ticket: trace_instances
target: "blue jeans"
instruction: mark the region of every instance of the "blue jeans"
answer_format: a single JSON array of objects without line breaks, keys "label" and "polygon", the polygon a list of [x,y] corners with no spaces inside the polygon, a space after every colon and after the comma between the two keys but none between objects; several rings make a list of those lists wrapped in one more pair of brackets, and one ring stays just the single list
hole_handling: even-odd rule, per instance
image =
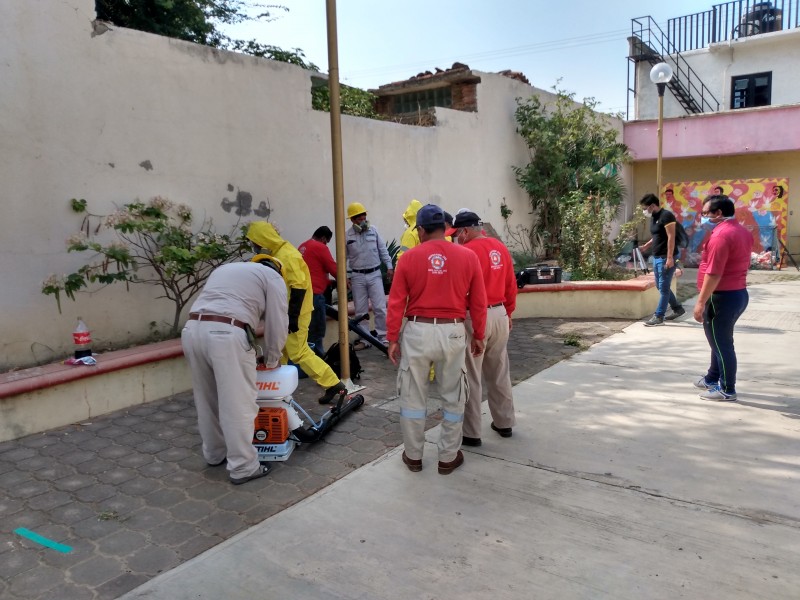
[{"label": "blue jeans", "polygon": [[313,345],[314,351],[320,356],[324,355],[323,342],[326,331],[326,315],[325,298],[324,294],[313,294],[313,306],[314,308],[309,326],[308,339],[308,343]]},{"label": "blue jeans", "polygon": [[675,309],[681,306],[671,289],[671,283],[676,269],[674,265],[670,269],[665,268],[666,258],[653,257],[653,267],[655,278],[657,288],[660,294],[659,302],[655,312],[655,316],[663,318],[665,316],[668,305]]},{"label": "blue jeans", "polygon": [[718,382],[722,390],[727,393],[735,393],[735,389],[737,366],[737,358],[735,352],[733,334],[735,323],[747,307],[749,300],[749,296],[746,289],[728,291],[714,292],[704,307],[703,322],[705,334],[711,349],[711,357],[710,366],[705,377],[707,383]]}]

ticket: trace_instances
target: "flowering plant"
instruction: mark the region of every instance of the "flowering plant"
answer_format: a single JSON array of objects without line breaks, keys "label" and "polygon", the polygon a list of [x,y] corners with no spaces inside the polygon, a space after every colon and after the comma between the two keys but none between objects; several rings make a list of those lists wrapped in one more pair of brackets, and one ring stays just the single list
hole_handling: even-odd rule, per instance
[{"label": "flowering plant", "polygon": [[171,332],[177,336],[181,312],[191,299],[202,287],[213,269],[240,256],[248,248],[243,229],[236,223],[227,234],[216,233],[210,219],[203,220],[198,231],[192,229],[193,214],[190,207],[184,204],[175,204],[166,198],[156,197],[146,203],[138,201],[127,204],[110,215],[96,215],[88,212],[86,199],[71,199],[70,204],[72,211],[84,215],[79,232],[69,237],[66,242],[68,252],[94,252],[92,258],[75,272],[60,277],[52,273],[42,284],[41,293],[54,296],[61,312],[61,292],[74,301],[76,292],[94,283],[109,285],[116,282],[152,284],[162,287],[163,293],[159,298],[168,298],[176,305]]}]

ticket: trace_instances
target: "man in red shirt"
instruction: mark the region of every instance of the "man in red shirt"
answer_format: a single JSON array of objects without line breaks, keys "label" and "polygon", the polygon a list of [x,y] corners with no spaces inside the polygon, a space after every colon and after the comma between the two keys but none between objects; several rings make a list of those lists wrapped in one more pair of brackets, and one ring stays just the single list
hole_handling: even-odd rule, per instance
[{"label": "man in red shirt", "polygon": [[327,322],[325,292],[331,282],[329,276],[337,277],[337,266],[327,245],[332,238],[332,231],[326,226],[321,226],[315,230],[312,238],[301,244],[298,249],[308,267],[311,277],[314,307],[309,326],[308,342],[312,345],[315,352],[320,356],[324,355],[323,343],[326,331],[326,323]]},{"label": "man in red shirt", "polygon": [[[507,347],[511,325],[511,315],[515,309],[517,290],[516,279],[511,255],[503,243],[484,234],[479,216],[471,211],[463,210],[456,215],[454,223],[455,232],[454,239],[476,254],[481,266],[488,304],[484,352],[478,356],[466,355],[467,375],[469,386],[464,418],[462,444],[470,446],[481,446],[481,423],[482,377],[486,379],[488,390],[488,404],[493,420],[490,427],[502,437],[511,437],[515,420],[512,387]],[[465,325],[469,337],[472,333],[472,322],[468,318]]]},{"label": "man in red shirt", "polygon": [[736,221],[734,202],[724,195],[713,195],[704,200],[702,212],[702,225],[713,229],[702,253],[697,282],[700,292],[694,310],[694,319],[702,323],[711,351],[710,365],[706,375],[698,379],[694,385],[704,390],[699,396],[704,399],[723,402],[737,400],[736,388],[737,358],[735,353],[733,334],[735,323],[747,307],[749,297],[746,287],[746,276],[750,264],[753,239],[751,232]]},{"label": "man in red shirt", "polygon": [[[445,213],[439,206],[428,204],[417,212],[416,224],[421,244],[407,251],[397,265],[389,297],[387,321],[388,354],[394,365],[399,365],[398,386],[400,393],[400,419],[405,449],[402,455],[403,462],[413,472],[421,471],[424,444],[430,367],[434,362],[442,403],[443,417],[438,445],[438,473],[447,475],[463,464],[464,458],[460,449],[466,389],[464,370],[467,339],[464,321],[468,305],[473,327],[473,333],[470,350],[474,357],[482,353],[487,310],[486,294],[477,255],[445,240]],[[402,327],[403,316],[408,319]]]}]

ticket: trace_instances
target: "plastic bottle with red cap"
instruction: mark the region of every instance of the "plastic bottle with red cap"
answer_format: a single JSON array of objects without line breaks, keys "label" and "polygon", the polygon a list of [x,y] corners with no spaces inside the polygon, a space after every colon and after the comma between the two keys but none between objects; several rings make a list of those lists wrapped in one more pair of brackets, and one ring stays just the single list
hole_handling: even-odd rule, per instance
[{"label": "plastic bottle with red cap", "polygon": [[75,360],[92,356],[92,344],[91,333],[88,327],[81,317],[78,317],[77,324],[73,332],[74,356]]}]

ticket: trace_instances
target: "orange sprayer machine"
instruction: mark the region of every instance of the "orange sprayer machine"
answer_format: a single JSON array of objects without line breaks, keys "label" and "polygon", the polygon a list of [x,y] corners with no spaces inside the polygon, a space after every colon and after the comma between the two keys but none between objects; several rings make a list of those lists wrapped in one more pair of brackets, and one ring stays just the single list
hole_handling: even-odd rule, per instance
[{"label": "orange sprayer machine", "polygon": [[[271,369],[259,364],[257,368],[257,403],[260,408],[255,420],[253,443],[256,448],[260,462],[283,461],[288,459],[297,445],[304,443],[311,443],[322,439],[343,416],[363,405],[365,399],[359,394],[348,396],[344,391],[321,418],[317,422],[291,397],[298,384],[298,372],[296,367],[286,365]],[[311,425],[307,429],[304,425],[299,413],[303,414]]]}]

